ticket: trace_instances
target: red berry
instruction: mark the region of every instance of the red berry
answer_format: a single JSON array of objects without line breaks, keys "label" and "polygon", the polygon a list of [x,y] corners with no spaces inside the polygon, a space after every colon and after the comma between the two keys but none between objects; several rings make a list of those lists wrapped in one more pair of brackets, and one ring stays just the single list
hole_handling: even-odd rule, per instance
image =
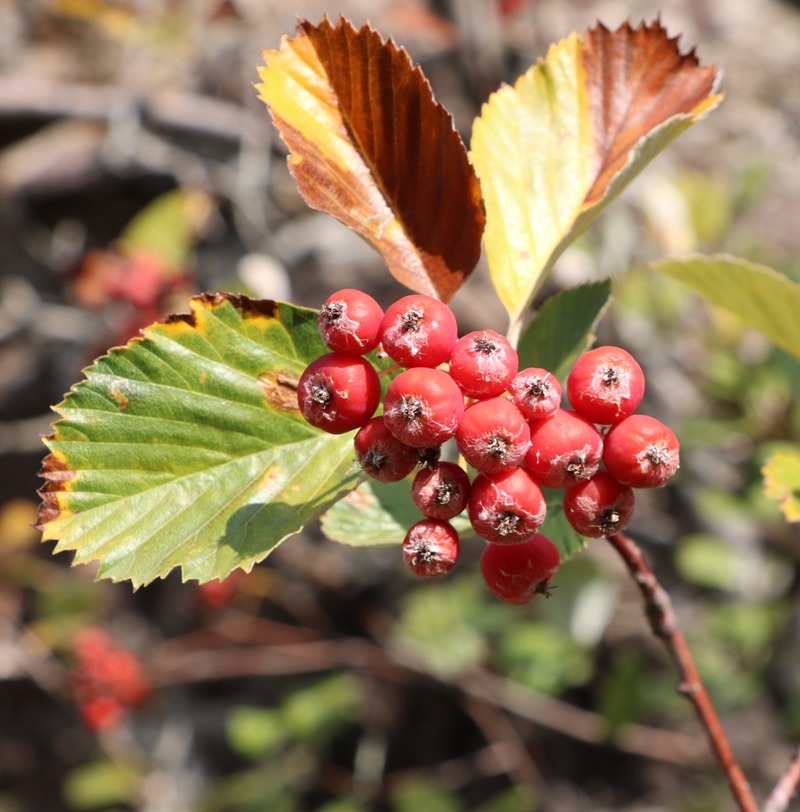
[{"label": "red berry", "polygon": [[412,499],[419,510],[427,517],[442,520],[449,520],[463,511],[467,504],[470,490],[470,482],[466,471],[455,463],[444,461],[431,468],[425,468],[417,473],[412,483]]},{"label": "red berry", "polygon": [[561,564],[558,550],[550,540],[541,534],[536,534],[532,539],[521,543],[507,546],[488,543],[481,556],[480,567],[483,578],[492,593],[501,600],[510,604],[519,605],[527,604],[539,594],[549,595],[549,583]]},{"label": "red berry", "polygon": [[428,296],[417,294],[400,298],[386,310],[379,331],[380,340],[387,355],[403,367],[435,367],[447,360],[457,339],[457,323],[452,311],[443,302]]},{"label": "red berry", "polygon": [[662,486],[673,476],[679,466],[679,443],[673,432],[657,419],[644,415],[632,415],[610,427],[604,442],[603,461],[609,473],[620,482],[635,488],[650,488]]},{"label": "red berry", "polygon": [[602,424],[612,424],[632,414],[640,404],[645,390],[644,372],[634,358],[625,350],[612,346],[603,346],[585,353],[578,358],[567,378],[567,392],[570,403],[574,409],[593,423]]},{"label": "red berry", "polygon": [[418,465],[418,450],[397,440],[387,427],[382,417],[374,417],[360,428],[354,439],[357,463],[371,477],[382,482],[394,482],[403,479]]},{"label": "red berry", "polygon": [[516,468],[509,471],[497,474],[479,474],[472,483],[468,505],[468,513],[471,524],[477,534],[486,540],[498,544],[515,544],[533,538],[545,519],[547,507],[541,488],[532,476],[522,468]]},{"label": "red berry", "polygon": [[455,436],[459,451],[468,463],[481,473],[496,473],[517,467],[522,461],[530,445],[530,429],[525,419],[513,403],[504,398],[492,398],[476,402],[466,410],[460,422]]},{"label": "red berry", "polygon": [[469,333],[457,341],[450,354],[449,372],[466,396],[480,399],[496,397],[502,394],[517,371],[519,358],[516,351],[505,337],[491,330],[483,330]]},{"label": "red berry", "polygon": [[113,697],[103,695],[91,697],[79,703],[79,710],[85,725],[94,733],[117,726],[122,722],[125,712],[119,701]]},{"label": "red berry", "polygon": [[352,355],[362,355],[376,348],[379,342],[379,329],[384,313],[379,304],[368,294],[356,289],[343,289],[331,295],[320,309],[318,321],[319,332],[324,342],[331,350]]},{"label": "red berry", "polygon": [[563,500],[564,513],[571,526],[581,535],[591,538],[605,537],[622,530],[628,525],[633,515],[635,506],[635,496],[632,488],[617,481],[606,471],[601,469],[590,479],[576,484],[566,490]]},{"label": "red berry", "polygon": [[412,525],[405,537],[402,546],[404,561],[415,574],[422,577],[436,577],[448,573],[456,563],[459,553],[459,537],[457,532],[448,522],[427,518]]},{"label": "red berry", "polygon": [[562,396],[562,389],[557,379],[547,370],[540,368],[527,368],[517,373],[512,379],[508,386],[509,397],[527,420],[536,420],[550,417],[559,409]]},{"label": "red berry", "polygon": [[303,373],[298,384],[298,405],[303,416],[310,424],[331,434],[341,434],[360,427],[373,415],[379,403],[381,391],[380,381],[374,369],[365,359],[339,353],[328,353],[310,364]]},{"label": "red berry", "polygon": [[576,482],[588,479],[597,471],[602,457],[603,443],[601,435],[591,422],[572,411],[560,409],[550,418],[531,422],[531,446],[525,457],[524,463],[526,467],[544,487],[553,488],[568,487]]},{"label": "red berry", "polygon": [[404,371],[391,381],[384,399],[384,421],[394,436],[403,443],[418,448],[440,445],[454,435],[464,411],[463,394],[450,376],[440,370],[425,368],[417,368]]}]

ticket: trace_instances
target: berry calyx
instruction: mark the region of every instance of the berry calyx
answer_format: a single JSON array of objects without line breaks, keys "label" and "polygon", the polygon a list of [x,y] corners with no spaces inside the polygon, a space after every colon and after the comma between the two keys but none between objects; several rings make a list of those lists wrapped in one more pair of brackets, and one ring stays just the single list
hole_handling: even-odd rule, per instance
[{"label": "berry calyx", "polygon": [[570,410],[560,409],[552,416],[545,419],[531,422],[531,444],[524,460],[525,467],[533,474],[543,487],[562,488],[590,478],[598,470],[603,450],[603,439],[593,424],[585,418]]},{"label": "berry calyx", "polygon": [[446,461],[439,463],[431,468],[425,468],[417,473],[412,483],[412,498],[417,508],[427,517],[442,520],[449,520],[463,511],[467,505],[470,491],[470,482],[466,471],[455,463]]},{"label": "berry calyx", "polygon": [[466,396],[481,399],[497,397],[503,393],[518,369],[518,354],[506,337],[492,330],[483,330],[469,333],[457,341],[450,354],[449,372]]},{"label": "berry calyx", "polygon": [[364,358],[338,353],[327,353],[311,363],[302,374],[298,384],[298,406],[303,416],[310,424],[331,434],[341,434],[360,427],[373,415],[379,403],[381,391],[380,381],[373,367]]},{"label": "berry calyx", "polygon": [[609,473],[620,482],[635,488],[651,488],[663,486],[675,473],[679,466],[679,443],[673,432],[661,422],[651,416],[634,414],[615,424],[609,429],[604,442],[603,461]]},{"label": "berry calyx", "polygon": [[520,371],[513,377],[508,386],[509,397],[527,420],[535,420],[542,419],[552,416],[560,407],[562,396],[562,387],[553,374],[542,368],[527,368]]},{"label": "berry calyx", "polygon": [[617,346],[602,346],[585,353],[578,358],[567,378],[567,394],[572,408],[595,424],[612,424],[632,414],[640,404],[645,391],[645,379],[643,371],[632,355]]},{"label": "berry calyx", "polygon": [[635,505],[635,495],[632,488],[617,481],[606,471],[601,469],[590,479],[576,484],[565,491],[563,502],[564,513],[571,526],[580,534],[589,538],[597,538],[606,537],[627,527],[633,516]]},{"label": "berry calyx", "polygon": [[352,355],[362,355],[376,348],[379,342],[379,329],[384,314],[382,308],[371,296],[357,289],[343,289],[331,295],[320,308],[318,320],[318,330],[324,342],[331,350]]},{"label": "berry calyx", "polygon": [[354,439],[354,445],[358,464],[370,477],[382,482],[394,482],[403,479],[418,465],[418,450],[398,441],[385,425],[382,417],[376,417],[371,419],[360,428]]},{"label": "berry calyx", "polygon": [[417,575],[423,577],[436,577],[444,575],[452,569],[458,558],[460,545],[457,531],[448,522],[435,519],[427,518],[413,524],[405,536],[402,546],[402,552],[405,563]]},{"label": "berry calyx", "polygon": [[539,594],[550,595],[550,582],[560,566],[560,557],[557,547],[545,536],[539,533],[528,541],[508,546],[488,544],[481,555],[480,569],[485,582],[493,594],[504,602],[515,605],[523,605],[529,603]]},{"label": "berry calyx", "polygon": [[468,505],[468,515],[475,532],[485,540],[498,544],[515,544],[532,538],[544,522],[547,508],[544,496],[538,482],[523,468],[515,468],[510,471],[497,474],[479,474],[472,483]]},{"label": "berry calyx", "polygon": [[439,370],[421,367],[406,370],[391,381],[384,398],[384,421],[394,436],[403,443],[418,448],[440,445],[454,435],[464,412],[463,394],[450,376]]},{"label": "berry calyx", "polygon": [[379,337],[385,353],[403,367],[435,367],[447,360],[457,339],[457,325],[455,317],[449,307],[439,300],[420,294],[400,298],[386,310],[379,329]]},{"label": "berry calyx", "polygon": [[513,403],[505,398],[492,398],[476,402],[466,410],[460,422],[455,436],[458,449],[468,463],[481,473],[495,473],[513,469],[521,463],[530,445],[530,429],[523,416]]}]

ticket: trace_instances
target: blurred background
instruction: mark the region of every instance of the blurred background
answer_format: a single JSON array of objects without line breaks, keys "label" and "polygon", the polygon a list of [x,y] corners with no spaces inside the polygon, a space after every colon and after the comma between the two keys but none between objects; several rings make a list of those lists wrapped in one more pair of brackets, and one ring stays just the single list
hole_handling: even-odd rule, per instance
[{"label": "blurred background", "polygon": [[[671,594],[704,679],[758,797],[765,797],[788,763],[800,737],[800,536],[763,494],[760,465],[776,447],[800,440],[799,364],[731,316],[646,268],[649,260],[690,251],[731,252],[800,278],[800,9],[779,0],[680,0],[661,6],[645,0],[385,0],[290,3],[278,0],[0,0],[0,812],[103,810],[107,812],[572,812],[612,810],[710,812],[734,808],[689,704],[675,693],[676,674],[642,616],[639,594],[610,549],[598,542],[561,569],[554,598],[516,609],[491,599],[477,575],[478,543],[468,545],[464,562],[444,583],[422,584],[404,569],[398,549],[355,550],[325,540],[316,526],[286,543],[251,573],[199,588],[174,576],[142,589],[94,582],[93,567],[74,568],[31,528],[50,411],[93,358],[204,290],[236,291],[315,307],[338,287],[364,287],[385,306],[402,294],[371,249],[330,217],[307,209],[286,169],[285,151],[253,89],[262,50],[275,48],[300,15],[317,22],[325,11],[372,25],[404,46],[425,72],[468,143],[472,121],[493,88],[515,79],[555,41],[600,20],[610,27],[659,15],[672,35],[723,70],[726,99],[720,108],[667,149],[559,262],[546,293],[609,275],[615,279],[615,301],[599,327],[599,342],[620,344],[638,356],[649,379],[645,410],[667,422],[683,441],[682,469],[672,486],[641,497],[632,531]],[[507,327],[482,265],[452,303],[462,330]]]}]

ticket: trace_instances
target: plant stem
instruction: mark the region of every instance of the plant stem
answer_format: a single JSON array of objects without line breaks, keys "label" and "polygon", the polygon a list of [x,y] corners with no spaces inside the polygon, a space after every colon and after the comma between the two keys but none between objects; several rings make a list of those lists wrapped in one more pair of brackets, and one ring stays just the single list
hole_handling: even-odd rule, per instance
[{"label": "plant stem", "polygon": [[706,731],[712,748],[725,774],[734,798],[742,812],[759,812],[748,782],[734,756],[721,724],[698,673],[684,636],[678,626],[677,619],[669,596],[657,580],[639,548],[632,539],[619,532],[607,538],[625,562],[644,599],[646,614],[653,634],[661,640],[667,649],[680,675],[678,690],[691,701],[700,720]]},{"label": "plant stem", "polygon": [[797,792],[800,781],[800,747],[789,767],[777,784],[765,804],[763,812],[784,812],[788,807],[790,802]]}]

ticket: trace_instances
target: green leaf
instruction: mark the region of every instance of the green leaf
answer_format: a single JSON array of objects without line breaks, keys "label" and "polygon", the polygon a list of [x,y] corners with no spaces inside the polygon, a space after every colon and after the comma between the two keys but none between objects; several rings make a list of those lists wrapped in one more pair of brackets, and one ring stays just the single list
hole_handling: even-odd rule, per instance
[{"label": "green leaf", "polygon": [[800,522],[800,449],[797,450],[776,452],[767,460],[762,469],[764,480],[764,489],[766,496],[779,502],[782,511],[788,522]]},{"label": "green leaf", "polygon": [[547,515],[540,532],[550,539],[553,543],[558,548],[562,564],[586,548],[588,540],[576,532],[569,523],[564,514],[562,503],[562,496],[553,491],[546,491],[547,503]]},{"label": "green leaf", "polygon": [[586,284],[565,290],[549,298],[542,306],[523,333],[519,345],[520,368],[536,367],[548,370],[562,382],[577,358],[594,343],[596,326],[609,305],[612,293],[611,282],[607,280]]},{"label": "green leaf", "polygon": [[800,286],[785,276],[770,268],[727,255],[698,256],[654,262],[651,267],[686,284],[715,304],[726,308],[740,317],[749,325],[762,332],[778,346],[800,359]]},{"label": "green leaf", "polygon": [[85,810],[103,808],[114,803],[124,803],[131,800],[140,777],[129,765],[107,761],[98,761],[78,768],[70,772],[65,781],[63,792],[65,799],[71,808]]},{"label": "green leaf", "polygon": [[54,434],[45,440],[52,453],[45,459],[39,523],[46,539],[58,539],[57,551],[74,550],[76,563],[100,560],[99,577],[131,581],[137,586],[166,575],[173,567],[182,566],[184,579],[223,579],[236,567],[249,569],[288,536],[297,532],[358,483],[351,435],[330,436],[307,425],[296,407],[296,382],[306,365],[325,351],[316,329],[317,312],[278,302],[215,293],[191,299],[191,315],[173,317],[144,329],[144,334],[96,361],[56,409],[63,417],[54,424]]},{"label": "green leaf", "polygon": [[285,745],[289,738],[285,723],[280,712],[273,709],[249,707],[235,708],[227,720],[226,734],[231,747],[240,754],[252,760],[262,759],[273,755]]}]

